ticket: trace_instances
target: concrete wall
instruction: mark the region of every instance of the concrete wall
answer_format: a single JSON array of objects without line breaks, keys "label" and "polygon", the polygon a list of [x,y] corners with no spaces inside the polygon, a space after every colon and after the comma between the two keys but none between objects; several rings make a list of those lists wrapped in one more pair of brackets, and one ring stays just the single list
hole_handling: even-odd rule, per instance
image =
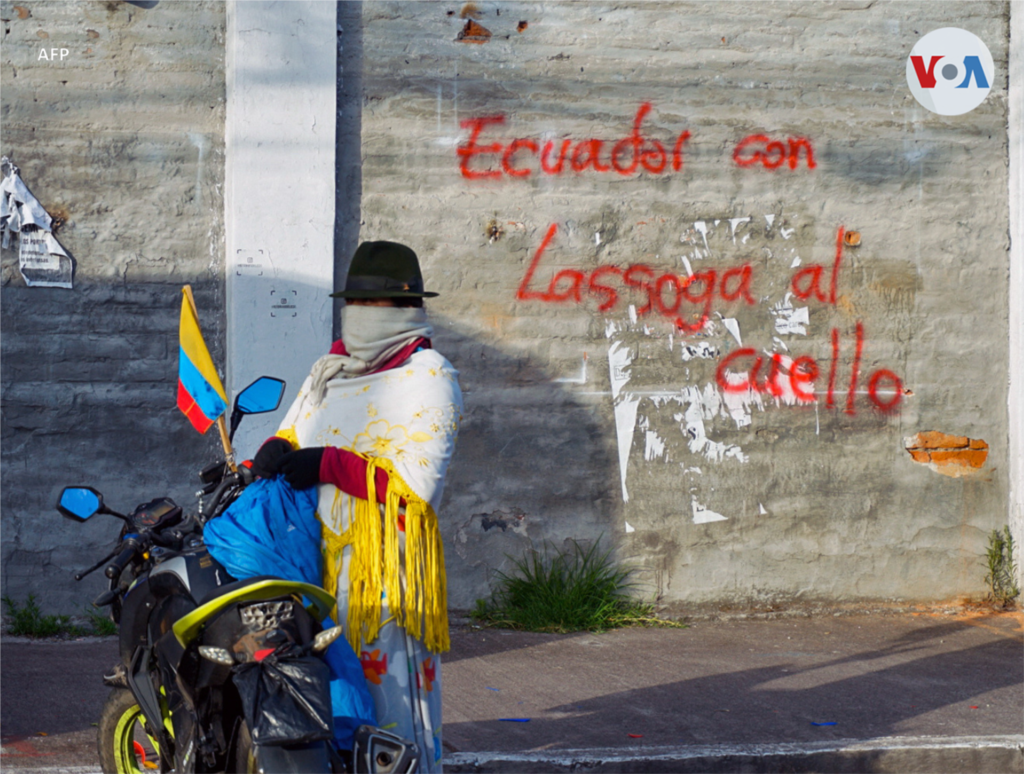
[{"label": "concrete wall", "polygon": [[[1005,3],[430,3],[373,2],[362,7],[362,238],[404,238],[421,253],[429,286],[443,294],[429,308],[443,330],[435,343],[461,370],[467,409],[443,513],[454,607],[468,607],[485,589],[490,573],[527,546],[604,536],[622,559],[638,565],[644,593],[676,608],[897,599],[929,600],[984,593],[982,555],[990,529],[1006,523],[1008,494],[1008,356],[1007,59],[1009,6]],[[998,73],[983,105],[963,116],[941,117],[920,107],[906,87],[906,58],[921,35],[946,25],[967,28],[989,45]],[[563,140],[569,149],[561,172],[555,171]]]},{"label": "concrete wall", "polygon": [[[2,571],[3,593],[20,600],[33,591],[47,609],[71,613],[101,590],[101,572],[77,585],[70,575],[102,557],[117,535],[118,522],[105,517],[81,526],[61,518],[53,507],[63,485],[88,483],[102,491],[112,508],[127,510],[152,497],[171,496],[183,505],[192,503],[198,467],[214,459],[219,443],[192,430],[175,407],[178,320],[183,283],[192,283],[206,337],[217,362],[224,362],[223,238],[224,3],[33,2],[0,4],[3,27],[2,92],[3,151],[20,166],[23,180],[48,211],[67,219],[56,235],[75,262],[74,290],[24,287],[14,250],[2,252],[2,307]],[[69,49],[64,60],[39,59],[42,48]]]},{"label": "concrete wall", "polygon": [[[1009,493],[1007,105],[1009,5],[1005,3],[349,3],[340,5],[335,241],[350,251],[360,239],[395,238],[413,244],[423,260],[439,348],[460,368],[467,409],[442,511],[453,607],[470,607],[498,570],[528,547],[599,538],[639,569],[640,591],[673,609],[903,599],[922,601],[983,593],[986,534],[1007,521]],[[216,440],[195,435],[174,407],[179,286],[191,281],[214,358],[223,363],[225,4],[215,2],[2,2],[4,147],[43,206],[68,220],[57,236],[77,262],[74,290],[26,288],[9,251],[2,262],[2,584],[17,599],[34,590],[49,609],[68,612],[100,588],[69,578],[113,539],[113,521],[77,526],[57,517],[52,504],[65,483],[92,483],[118,508],[164,493],[188,504],[197,463],[217,454]],[[982,37],[994,56],[997,76],[985,104],[961,117],[936,117],[913,101],[904,75],[909,49],[926,31],[961,26]],[[70,49],[63,62],[38,60],[43,46]]]}]

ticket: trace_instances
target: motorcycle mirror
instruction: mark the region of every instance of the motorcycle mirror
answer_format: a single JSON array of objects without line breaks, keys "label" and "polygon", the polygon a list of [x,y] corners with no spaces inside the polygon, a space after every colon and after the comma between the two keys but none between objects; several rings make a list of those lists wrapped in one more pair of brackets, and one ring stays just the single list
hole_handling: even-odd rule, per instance
[{"label": "motorcycle mirror", "polygon": [[284,393],[286,383],[283,380],[267,376],[261,376],[245,388],[236,396],[230,420],[230,427],[229,438],[233,439],[234,434],[243,416],[249,414],[256,414],[274,411],[278,408]]},{"label": "motorcycle mirror", "polygon": [[266,413],[276,410],[279,406],[285,390],[285,381],[273,377],[263,376],[257,379],[239,393],[235,400],[235,409],[243,415],[250,414]]},{"label": "motorcycle mirror", "polygon": [[78,521],[84,521],[104,509],[102,495],[92,487],[64,487],[56,507],[58,511],[65,517]]}]

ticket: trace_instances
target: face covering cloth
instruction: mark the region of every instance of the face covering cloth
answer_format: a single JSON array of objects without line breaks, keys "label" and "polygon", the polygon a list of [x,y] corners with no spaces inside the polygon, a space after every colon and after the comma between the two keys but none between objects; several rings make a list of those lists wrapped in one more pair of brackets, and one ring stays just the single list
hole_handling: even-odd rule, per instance
[{"label": "face covering cloth", "polygon": [[341,312],[342,338],[349,355],[325,355],[315,362],[310,372],[312,400],[318,405],[323,401],[328,381],[337,378],[346,379],[372,372],[374,368],[386,361],[411,341],[420,338],[430,338],[433,334],[432,328],[427,321],[425,309],[421,307],[386,307],[355,305],[346,305]]}]

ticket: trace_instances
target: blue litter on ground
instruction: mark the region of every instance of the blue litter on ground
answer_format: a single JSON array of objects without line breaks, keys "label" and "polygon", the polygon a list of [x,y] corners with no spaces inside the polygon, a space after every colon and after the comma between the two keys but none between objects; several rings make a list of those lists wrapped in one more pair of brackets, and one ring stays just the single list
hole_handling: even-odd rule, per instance
[{"label": "blue litter on ground", "polygon": [[499,718],[499,721],[506,722],[522,722],[520,723],[530,722],[530,718]]},{"label": "blue litter on ground", "polygon": [[486,689],[492,691],[498,692],[501,690],[500,689],[492,687],[487,687],[485,686]]},{"label": "blue litter on ground", "polygon": [[837,722],[832,721],[834,722],[812,722],[812,725],[817,726],[833,726],[837,725]]}]

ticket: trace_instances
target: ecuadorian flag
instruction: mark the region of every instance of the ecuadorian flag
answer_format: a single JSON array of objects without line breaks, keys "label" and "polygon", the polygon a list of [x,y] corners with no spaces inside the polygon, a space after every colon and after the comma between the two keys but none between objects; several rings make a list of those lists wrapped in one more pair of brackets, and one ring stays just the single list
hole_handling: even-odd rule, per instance
[{"label": "ecuadorian flag", "polygon": [[201,334],[196,307],[190,286],[186,285],[183,290],[179,335],[180,344],[177,404],[198,432],[205,433],[227,407],[226,394]]}]

